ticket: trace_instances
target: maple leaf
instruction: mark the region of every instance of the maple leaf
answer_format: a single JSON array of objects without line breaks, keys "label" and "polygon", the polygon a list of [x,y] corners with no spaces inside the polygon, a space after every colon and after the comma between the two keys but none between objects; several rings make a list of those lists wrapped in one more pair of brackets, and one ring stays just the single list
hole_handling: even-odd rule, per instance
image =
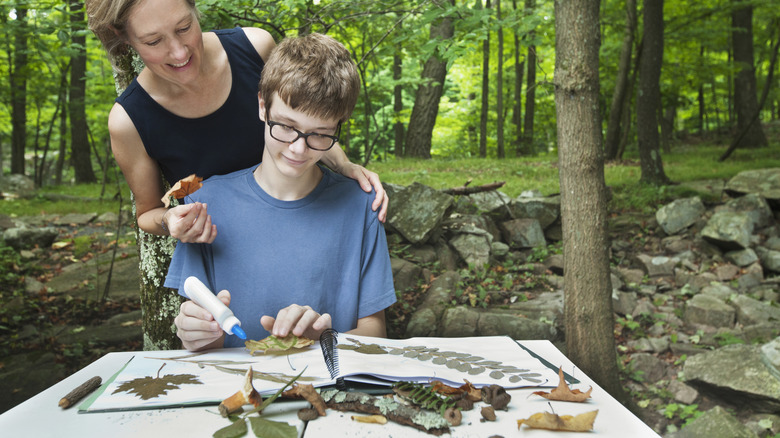
[{"label": "maple leaf", "polygon": [[583,392],[578,389],[571,390],[568,386],[564,378],[562,368],[559,367],[559,385],[548,393],[543,391],[537,391],[532,393],[541,396],[549,400],[560,401],[579,402],[583,402],[589,398],[592,391],[592,386],[587,392]]},{"label": "maple leaf", "polygon": [[480,389],[474,387],[472,383],[464,379],[466,383],[457,388],[449,386],[437,380],[432,382],[432,390],[440,394],[448,396],[459,394],[465,394],[465,398],[466,398],[472,401],[480,401],[482,397]]},{"label": "maple leaf", "polygon": [[161,200],[167,209],[170,205],[170,198],[173,197],[177,199],[180,199],[195,192],[203,186],[202,182],[203,178],[199,177],[194,174],[192,174],[176,182],[164,195]]},{"label": "maple leaf", "polygon": [[146,376],[148,377],[138,378],[124,382],[112,393],[127,392],[131,394],[135,394],[143,400],[147,400],[158,397],[161,395],[166,395],[168,391],[179,388],[180,385],[187,384],[202,384],[195,375],[190,374],[170,375],[159,377],[159,370],[158,377]]},{"label": "maple leaf", "polygon": [[574,416],[568,415],[559,416],[556,414],[544,412],[533,414],[527,419],[516,420],[518,424],[518,429],[524,424],[530,428],[543,429],[562,431],[585,432],[593,429],[593,424],[599,410],[595,410]]},{"label": "maple leaf", "polygon": [[303,337],[296,336],[290,333],[285,337],[279,337],[271,335],[259,341],[249,340],[245,342],[245,346],[253,355],[259,352],[267,353],[285,351],[292,349],[299,349],[307,347],[313,344],[313,340]]}]

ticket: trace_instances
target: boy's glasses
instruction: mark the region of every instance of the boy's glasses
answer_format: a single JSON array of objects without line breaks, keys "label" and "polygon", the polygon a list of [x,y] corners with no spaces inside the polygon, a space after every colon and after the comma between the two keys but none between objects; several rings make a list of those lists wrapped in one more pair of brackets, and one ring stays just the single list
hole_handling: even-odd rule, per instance
[{"label": "boy's glasses", "polygon": [[271,137],[281,142],[292,143],[303,137],[307,146],[313,150],[322,151],[328,151],[339,139],[338,135],[340,134],[341,123],[338,124],[336,136],[314,133],[304,133],[290,126],[268,120],[267,123],[270,128],[270,133]]}]

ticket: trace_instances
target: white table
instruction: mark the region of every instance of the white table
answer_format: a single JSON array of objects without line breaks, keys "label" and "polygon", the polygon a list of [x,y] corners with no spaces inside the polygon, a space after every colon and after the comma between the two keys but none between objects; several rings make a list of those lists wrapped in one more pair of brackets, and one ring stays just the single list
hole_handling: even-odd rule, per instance
[{"label": "white table", "polygon": [[[0,415],[0,433],[4,437],[123,437],[190,436],[194,437],[211,436],[216,430],[229,424],[217,411],[216,406],[173,409],[79,414],[76,407],[65,410],[58,407],[58,401],[75,387],[94,376],[101,376],[105,382],[137,352],[122,352],[108,354],[71,376],[12,409]],[[534,413],[553,410],[560,415],[573,415],[599,409],[591,436],[623,438],[660,437],[655,432],[597,385],[548,341],[520,341],[523,345],[556,366],[562,366],[565,372],[581,381],[572,387],[585,391],[593,386],[592,399],[585,403],[549,402],[545,399],[531,394],[535,389],[511,390],[512,399],[508,411],[497,411],[497,422],[480,423],[480,408],[484,403],[477,403],[474,410],[463,413],[463,424],[451,429],[451,437],[523,436],[537,438],[583,437],[581,433],[551,431],[530,429],[524,426],[518,431],[516,420],[527,418]],[[262,415],[274,421],[287,421],[297,427],[300,435],[306,438],[330,438],[335,436],[358,437],[398,437],[431,436],[412,428],[388,422],[384,425],[354,423],[349,417],[360,414],[329,410],[327,415],[305,425],[297,418],[297,411],[308,404],[302,401],[274,402]],[[172,355],[171,351],[143,353],[147,356],[158,354],[163,357]]]}]

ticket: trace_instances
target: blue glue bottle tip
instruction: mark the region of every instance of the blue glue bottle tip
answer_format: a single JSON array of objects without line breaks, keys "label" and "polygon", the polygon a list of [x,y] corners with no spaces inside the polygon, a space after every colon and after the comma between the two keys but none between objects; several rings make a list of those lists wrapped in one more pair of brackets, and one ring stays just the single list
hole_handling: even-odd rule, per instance
[{"label": "blue glue bottle tip", "polygon": [[246,335],[242,328],[236,324],[232,329],[232,333],[241,339],[244,340],[246,339]]}]

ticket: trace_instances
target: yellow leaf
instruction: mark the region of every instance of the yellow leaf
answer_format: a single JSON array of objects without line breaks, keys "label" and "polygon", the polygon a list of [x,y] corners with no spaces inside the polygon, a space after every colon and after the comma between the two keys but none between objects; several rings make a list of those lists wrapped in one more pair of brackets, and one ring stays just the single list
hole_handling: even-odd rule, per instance
[{"label": "yellow leaf", "polygon": [[72,245],[72,241],[58,241],[60,242],[55,242],[51,245],[51,249],[56,250],[62,249]]},{"label": "yellow leaf", "polygon": [[371,415],[367,416],[351,416],[351,420],[362,423],[379,424],[386,424],[388,420],[382,415]]},{"label": "yellow leaf", "polygon": [[271,335],[259,341],[251,340],[247,340],[245,343],[246,348],[253,354],[261,351],[265,353],[284,351],[292,349],[298,349],[307,347],[313,344],[313,340],[303,337],[298,337],[292,334],[288,334],[288,336],[281,338]]},{"label": "yellow leaf", "polygon": [[530,428],[543,429],[562,431],[585,432],[593,429],[593,424],[599,410],[595,410],[574,416],[568,415],[559,416],[555,414],[544,412],[533,414],[527,419],[517,420],[518,425],[518,429],[524,424]]}]

